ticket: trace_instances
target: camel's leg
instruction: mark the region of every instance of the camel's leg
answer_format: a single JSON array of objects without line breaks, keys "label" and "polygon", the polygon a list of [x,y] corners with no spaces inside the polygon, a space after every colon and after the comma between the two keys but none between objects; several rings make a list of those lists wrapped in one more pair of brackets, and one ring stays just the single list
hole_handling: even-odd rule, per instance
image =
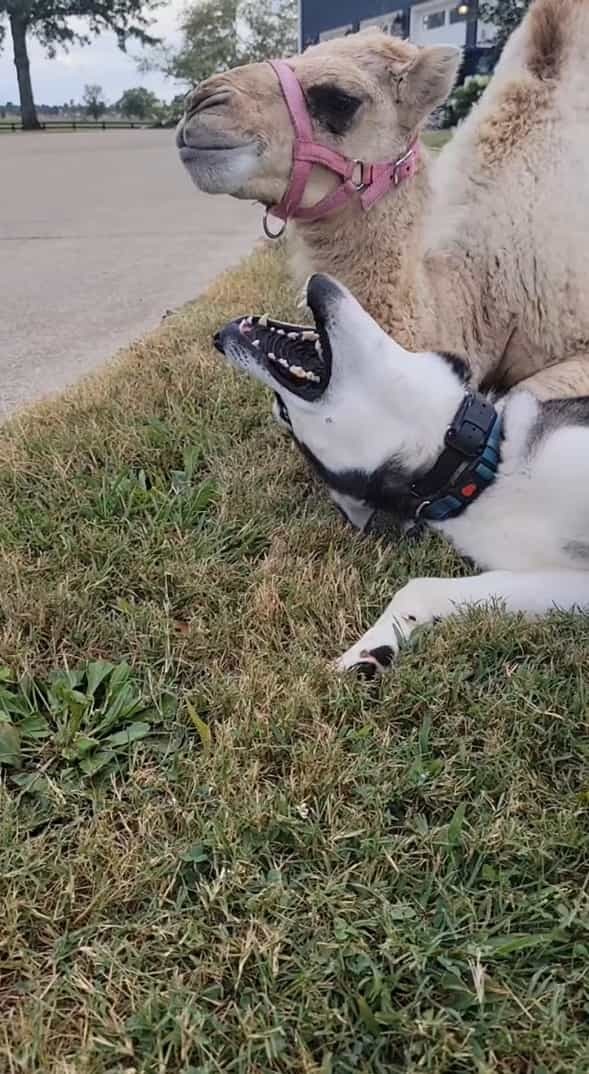
[{"label": "camel's leg", "polygon": [[498,603],[511,613],[523,612],[531,616],[541,616],[554,609],[571,610],[589,609],[589,571],[545,571],[522,572],[500,571],[487,572],[478,576],[457,579],[427,578],[414,579],[398,592],[384,613],[372,628],[337,661],[337,669],[343,671],[356,668],[371,677],[388,667],[398,653],[401,644],[408,639],[416,628],[450,617],[468,606]]},{"label": "camel's leg", "polygon": [[544,369],[520,382],[515,387],[529,391],[542,400],[570,397],[589,396],[589,353],[577,355]]}]

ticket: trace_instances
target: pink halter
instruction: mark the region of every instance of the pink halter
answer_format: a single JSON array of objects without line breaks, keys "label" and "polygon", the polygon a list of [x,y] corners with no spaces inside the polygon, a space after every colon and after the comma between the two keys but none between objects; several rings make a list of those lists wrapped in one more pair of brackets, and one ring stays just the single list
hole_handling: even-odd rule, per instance
[{"label": "pink halter", "polygon": [[[301,85],[287,62],[280,61],[268,61],[277,75],[289,112],[295,134],[293,153],[293,167],[288,189],[279,204],[267,208],[264,218],[264,231],[269,238],[280,238],[289,219],[313,221],[326,217],[357,197],[365,211],[371,206],[403,181],[415,175],[420,153],[420,142],[415,138],[404,155],[396,161],[370,164],[349,158],[314,141],[311,120]],[[314,206],[306,208],[300,207],[312,169],[317,163],[342,177],[341,184]],[[282,219],[286,223],[279,233],[272,233],[267,225],[269,214]]]}]

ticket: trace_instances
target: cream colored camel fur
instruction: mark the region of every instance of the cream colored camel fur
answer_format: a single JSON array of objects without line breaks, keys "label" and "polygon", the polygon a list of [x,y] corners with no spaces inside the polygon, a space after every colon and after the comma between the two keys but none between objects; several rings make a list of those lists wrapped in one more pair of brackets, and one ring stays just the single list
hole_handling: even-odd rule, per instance
[{"label": "cream colored camel fur", "polygon": [[[537,0],[506,48],[491,85],[480,103],[436,161],[425,155],[417,176],[365,213],[355,205],[324,221],[289,225],[289,246],[298,278],[312,270],[328,272],[344,281],[382,326],[407,348],[453,351],[469,357],[475,382],[511,385],[533,376],[528,386],[543,396],[589,392],[589,214],[589,0]],[[452,48],[421,49],[373,31],[322,44],[289,61],[303,86],[313,114],[316,138],[359,160],[385,160],[399,156],[435,106],[448,95],[455,77],[459,54]],[[194,153],[186,165],[200,188],[273,204],[284,194],[291,166],[293,132],[276,77],[268,65],[256,64],[213,77],[193,92],[178,136]],[[336,185],[333,175],[315,167],[304,204],[313,204]],[[342,93],[361,103],[341,134]]]}]

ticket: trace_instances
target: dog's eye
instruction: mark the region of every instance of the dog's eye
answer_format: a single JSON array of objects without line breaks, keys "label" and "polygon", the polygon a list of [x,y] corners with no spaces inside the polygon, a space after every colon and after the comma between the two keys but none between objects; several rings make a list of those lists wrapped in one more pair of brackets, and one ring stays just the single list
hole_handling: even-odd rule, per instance
[{"label": "dog's eye", "polygon": [[349,129],[362,102],[359,98],[350,94],[335,85],[320,85],[310,87],[307,91],[307,97],[310,111],[313,117],[334,135],[342,135]]}]

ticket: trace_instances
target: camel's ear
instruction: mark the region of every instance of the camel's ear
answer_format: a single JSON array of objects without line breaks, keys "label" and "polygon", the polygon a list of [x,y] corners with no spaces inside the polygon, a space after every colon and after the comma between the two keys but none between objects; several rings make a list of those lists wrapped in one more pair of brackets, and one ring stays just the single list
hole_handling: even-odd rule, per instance
[{"label": "camel's ear", "polygon": [[415,60],[402,71],[393,77],[393,91],[395,92],[401,120],[409,128],[414,128],[448,97],[454,85],[462,57],[462,50],[452,46],[433,46],[421,49]]}]

